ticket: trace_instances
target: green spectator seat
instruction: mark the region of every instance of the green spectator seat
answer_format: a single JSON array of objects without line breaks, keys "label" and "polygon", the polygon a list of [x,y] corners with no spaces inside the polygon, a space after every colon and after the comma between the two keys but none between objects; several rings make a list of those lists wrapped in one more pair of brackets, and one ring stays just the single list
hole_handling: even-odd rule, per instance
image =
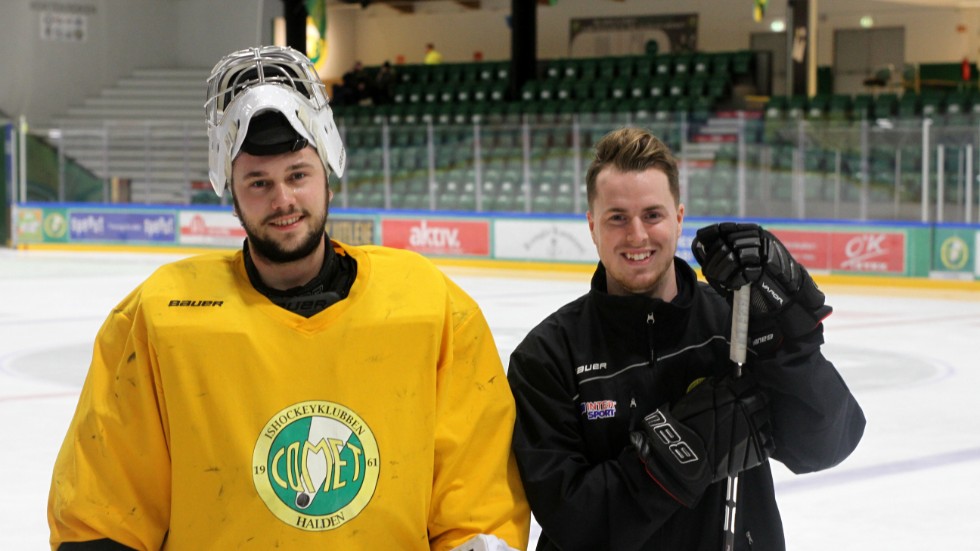
[{"label": "green spectator seat", "polygon": [[788,98],[786,108],[786,116],[792,119],[797,119],[805,117],[808,99],[805,95],[793,95]]},{"label": "green spectator seat", "polygon": [[806,118],[813,119],[825,119],[828,113],[830,101],[830,95],[818,94],[808,100]]},{"label": "green spectator seat", "polygon": [[689,96],[688,99],[690,102],[690,114],[696,119],[702,121],[707,120],[711,115],[715,106],[715,99],[709,96]]},{"label": "green spectator seat", "polygon": [[727,79],[730,78],[730,74],[732,69],[732,64],[733,54],[730,52],[718,52],[712,57],[711,66],[711,74],[717,76],[722,76]]},{"label": "green spectator seat", "polygon": [[706,75],[698,74],[693,74],[690,79],[688,79],[686,87],[686,95],[697,97],[707,95],[707,88],[708,80]]},{"label": "green spectator seat", "polygon": [[537,99],[544,101],[550,101],[557,98],[557,82],[553,80],[542,80],[544,81],[539,81],[537,91]]},{"label": "green spectator seat", "polygon": [[701,75],[705,77],[711,73],[713,55],[708,53],[701,52],[693,55],[691,67],[691,72],[696,75]]},{"label": "green spectator seat", "polygon": [[693,63],[694,54],[689,52],[681,52],[674,55],[673,65],[673,74],[678,75],[689,75],[693,72],[692,61]]},{"label": "green spectator seat", "polygon": [[923,114],[920,98],[915,94],[911,92],[903,94],[898,104],[897,111],[897,116],[902,119],[910,119]]},{"label": "green spectator seat", "polygon": [[556,99],[568,101],[572,100],[575,96],[574,90],[575,82],[571,80],[564,79],[559,81],[555,90],[555,95]]},{"label": "green spectator seat", "polygon": [[611,98],[611,84],[604,80],[597,80],[591,83],[591,93],[593,98],[601,101],[607,99]]},{"label": "green spectator seat", "polygon": [[419,79],[420,65],[408,64],[410,65],[402,65],[397,67],[396,70],[397,79],[404,83],[419,83]]},{"label": "green spectator seat", "polygon": [[597,78],[605,80],[611,80],[617,76],[617,63],[616,58],[612,57],[600,58],[596,63],[597,69]]},{"label": "green spectator seat", "polygon": [[636,71],[637,62],[645,58],[638,56],[621,56],[616,61],[616,72],[618,77],[628,79],[632,78],[637,74]]},{"label": "green spectator seat", "polygon": [[885,93],[877,96],[874,100],[872,107],[872,116],[877,119],[887,119],[896,115],[898,110],[898,98],[896,94],[889,93]]},{"label": "green spectator seat", "polygon": [[634,76],[638,78],[649,78],[654,76],[654,64],[653,59],[647,56],[637,57],[634,63]]},{"label": "green spectator seat", "polygon": [[489,101],[494,102],[503,102],[506,98],[508,84],[505,82],[497,82],[490,85],[489,90]]},{"label": "green spectator seat", "polygon": [[439,102],[440,97],[440,93],[442,86],[437,83],[433,83],[429,84],[425,84],[421,90],[423,103],[431,104]]},{"label": "green spectator seat", "polygon": [[731,64],[732,72],[736,75],[747,75],[751,72],[753,64],[754,54],[751,50],[741,50],[733,53]]},{"label": "green spectator seat", "polygon": [[579,61],[578,67],[579,71],[577,77],[584,80],[593,80],[597,78],[598,68],[598,59],[594,58],[586,58]]},{"label": "green spectator seat", "polygon": [[561,79],[566,77],[565,72],[565,60],[561,59],[553,59],[546,62],[545,71],[545,77],[549,79]]},{"label": "green spectator seat", "polygon": [[674,60],[673,56],[669,54],[664,54],[662,55],[658,55],[654,60],[654,66],[655,74],[660,77],[668,77],[673,74]]},{"label": "green spectator seat", "polygon": [[714,98],[725,98],[729,96],[731,92],[730,86],[731,82],[727,74],[723,75],[713,74],[706,80],[705,94]]},{"label": "green spectator seat", "polygon": [[636,78],[629,81],[627,89],[627,95],[629,98],[636,99],[645,98],[649,96],[649,92],[650,78],[644,78],[642,79]]},{"label": "green spectator seat", "polygon": [[450,103],[456,100],[456,85],[450,85],[447,83],[440,83],[438,86],[438,101],[442,103]]},{"label": "green spectator seat", "polygon": [[657,76],[649,81],[648,93],[648,97],[657,98],[670,96],[668,88],[669,78]]},{"label": "green spectator seat", "polygon": [[682,75],[676,75],[668,81],[667,95],[675,98],[687,95],[688,80]]},{"label": "green spectator seat", "polygon": [[441,65],[443,72],[443,82],[450,84],[457,84],[463,82],[463,75],[464,65],[459,63],[445,63]]},{"label": "green spectator seat", "polygon": [[766,104],[764,112],[764,117],[768,120],[776,120],[784,118],[786,115],[787,105],[788,101],[786,96],[779,95],[775,95],[770,97]]},{"label": "green spectator seat", "polygon": [[493,81],[497,79],[495,64],[490,62],[482,62],[478,67],[478,79],[482,81]]},{"label": "green spectator seat", "polygon": [[507,81],[510,76],[510,61],[500,61],[496,62],[494,68],[496,72],[496,80],[501,81]]},{"label": "green spectator seat", "polygon": [[[971,95],[966,92],[955,91],[949,93],[945,99],[943,112],[948,115],[958,115],[970,111],[970,105]],[[923,98],[924,105],[926,98]]]},{"label": "green spectator seat", "polygon": [[411,85],[405,84],[400,84],[393,87],[392,95],[391,98],[393,103],[400,104],[409,102],[408,92]]},{"label": "green spectator seat", "polygon": [[462,82],[469,83],[474,83],[480,80],[480,66],[479,62],[475,62],[471,63],[466,63],[461,66]]},{"label": "green spectator seat", "polygon": [[835,94],[830,97],[828,107],[827,118],[832,121],[843,122],[849,119],[851,111],[851,96],[844,94]]},{"label": "green spectator seat", "polygon": [[873,97],[867,94],[859,94],[854,97],[852,105],[851,116],[853,120],[861,120],[869,118],[872,114]]},{"label": "green spectator seat", "polygon": [[424,71],[428,73],[428,82],[433,83],[442,83],[446,82],[446,78],[449,66],[448,64],[438,64],[436,65],[426,65]]},{"label": "green spectator seat", "polygon": [[526,102],[535,100],[538,98],[540,86],[539,82],[534,80],[530,80],[525,82],[521,90],[521,100]]},{"label": "green spectator seat", "polygon": [[679,96],[674,98],[674,102],[671,110],[675,113],[689,113],[693,110],[694,104],[694,99],[690,96]]},{"label": "green spectator seat", "polygon": [[466,84],[470,91],[470,100],[477,103],[484,103],[490,101],[490,86],[485,83],[478,81]]},{"label": "green spectator seat", "polygon": [[[921,116],[931,117],[939,114],[945,109],[945,99],[943,93],[935,91],[924,91],[921,96]],[[912,93],[907,95],[915,97]]]},{"label": "green spectator seat", "polygon": [[592,92],[592,81],[583,81],[579,80],[574,82],[573,89],[573,97],[578,100],[586,100],[593,99]]}]

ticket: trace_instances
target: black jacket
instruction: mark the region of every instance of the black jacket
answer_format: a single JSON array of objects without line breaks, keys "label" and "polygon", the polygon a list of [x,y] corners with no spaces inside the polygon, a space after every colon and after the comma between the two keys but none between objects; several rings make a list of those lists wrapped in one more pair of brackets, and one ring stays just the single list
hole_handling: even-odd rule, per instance
[{"label": "black jacket", "polygon": [[[679,294],[671,303],[640,296],[613,296],[606,293],[605,267],[599,264],[589,293],[559,309],[534,328],[512,354],[508,374],[518,407],[513,445],[529,502],[543,531],[537,549],[716,551],[722,547],[726,482],[714,483],[691,509],[683,507],[649,478],[635,450],[629,444],[629,432],[645,414],[682,396],[695,378],[730,374],[729,341],[732,308],[708,285],[698,282],[692,269],[682,259],[674,258]],[[821,355],[822,326],[797,342],[784,344],[774,358],[759,360],[750,348],[746,364],[769,397],[776,450],[773,457],[798,474],[835,466],[850,454],[861,438],[865,423],[864,414],[832,364]],[[740,474],[736,536],[736,550],[784,550],[785,542],[768,462]]]}]

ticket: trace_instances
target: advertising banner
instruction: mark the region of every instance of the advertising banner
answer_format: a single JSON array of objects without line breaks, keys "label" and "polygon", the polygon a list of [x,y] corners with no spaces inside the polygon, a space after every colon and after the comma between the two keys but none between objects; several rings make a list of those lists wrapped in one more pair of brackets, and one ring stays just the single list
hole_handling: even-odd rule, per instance
[{"label": "advertising banner", "polygon": [[809,269],[815,270],[904,275],[906,271],[906,240],[905,233],[901,231],[845,231],[772,229],[773,234],[777,236],[787,249],[798,261]]},{"label": "advertising banner", "polygon": [[[229,211],[197,210],[189,210],[179,212],[179,241],[181,245],[236,248],[241,247],[246,235],[238,219]],[[326,229],[330,238],[352,245],[374,244],[374,227],[375,223],[373,218],[348,218],[331,215],[328,219]]]},{"label": "advertising banner", "polygon": [[871,273],[905,274],[906,269],[905,234],[901,232],[836,232],[831,235],[831,270]]},{"label": "advertising banner", "polygon": [[568,57],[590,57],[614,55],[631,55],[645,53],[647,42],[653,41],[657,43],[657,52],[662,53],[691,52],[698,50],[698,13],[679,13],[675,14],[605,17],[572,18],[569,22],[569,34]]},{"label": "advertising banner", "polygon": [[696,236],[697,230],[700,226],[694,225],[686,225],[682,227],[682,233],[678,241],[676,255],[684,260],[693,267],[697,267],[699,265],[693,255],[691,247],[694,237]]},{"label": "advertising banner", "polygon": [[68,241],[68,217],[67,210],[62,208],[45,208],[42,228],[44,242],[62,243]]},{"label": "advertising banner", "polygon": [[977,252],[977,240],[980,233],[974,229],[966,228],[949,228],[937,227],[934,233],[933,238],[931,275],[942,277],[958,277],[966,279],[972,279],[979,274],[977,268],[976,260]]},{"label": "advertising banner", "polygon": [[350,245],[364,245],[375,244],[375,222],[373,218],[347,218],[330,216],[327,221],[326,229],[330,238]]},{"label": "advertising banner", "polygon": [[502,259],[549,261],[598,262],[598,257],[586,221],[582,219],[565,221],[561,220],[545,220],[501,219],[494,222],[494,258]]},{"label": "advertising banner", "polygon": [[19,207],[15,209],[14,238],[15,242],[20,243],[39,243],[44,242],[43,229],[43,209],[37,208],[27,208]]},{"label": "advertising banner", "polygon": [[[597,263],[598,257],[586,220],[581,217],[430,218],[397,216],[386,220],[383,213],[334,213],[328,220],[326,230],[333,239],[352,245],[377,244],[416,251],[423,255],[486,258],[548,262]],[[781,227],[768,226],[799,262],[812,270],[834,273],[980,280],[980,226],[963,224],[945,225],[904,223],[888,224],[793,224]],[[10,228],[14,245],[48,244],[125,245],[175,245],[202,247],[240,248],[246,236],[239,222],[229,210],[204,207],[176,208],[154,208],[62,203],[27,203],[13,206]],[[696,267],[690,245],[702,221],[693,218],[686,221],[675,254]]]},{"label": "advertising banner", "polygon": [[89,210],[78,210],[70,209],[68,219],[69,237],[72,242],[112,242],[135,243],[146,242],[162,244],[176,242],[176,216],[172,213],[150,212],[124,212]]},{"label": "advertising banner", "polygon": [[179,218],[179,244],[184,245],[225,247],[232,248],[241,247],[246,235],[237,218],[234,217],[230,211],[192,211],[180,211]]},{"label": "advertising banner", "polygon": [[18,243],[63,243],[68,241],[68,217],[67,210],[62,208],[31,208],[17,207],[15,211],[14,228],[15,235],[13,240]]},{"label": "advertising banner", "polygon": [[489,221],[483,220],[478,221],[443,219],[386,219],[381,222],[382,245],[411,250],[427,255],[474,256],[488,256],[490,247]]}]

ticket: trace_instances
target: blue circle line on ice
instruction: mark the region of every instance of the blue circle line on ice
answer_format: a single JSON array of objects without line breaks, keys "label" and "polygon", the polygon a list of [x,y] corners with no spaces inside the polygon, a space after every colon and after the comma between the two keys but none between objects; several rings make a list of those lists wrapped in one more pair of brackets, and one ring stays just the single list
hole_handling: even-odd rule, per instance
[{"label": "blue circle line on ice", "polygon": [[934,469],[954,464],[980,461],[980,448],[968,448],[957,450],[885,463],[881,463],[852,469],[838,470],[831,470],[805,477],[775,483],[777,494],[785,494],[817,488],[825,488],[829,486],[853,483],[878,478],[901,475],[913,472]]}]

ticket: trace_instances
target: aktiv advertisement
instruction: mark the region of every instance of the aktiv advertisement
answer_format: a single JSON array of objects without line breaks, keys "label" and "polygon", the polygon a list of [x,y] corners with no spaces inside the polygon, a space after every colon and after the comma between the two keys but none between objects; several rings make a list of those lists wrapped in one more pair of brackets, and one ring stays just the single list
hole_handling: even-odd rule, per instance
[{"label": "aktiv advertisement", "polygon": [[385,219],[381,221],[382,245],[415,251],[427,255],[452,256],[476,256],[487,257],[490,253],[490,223],[484,220],[424,219]]}]

